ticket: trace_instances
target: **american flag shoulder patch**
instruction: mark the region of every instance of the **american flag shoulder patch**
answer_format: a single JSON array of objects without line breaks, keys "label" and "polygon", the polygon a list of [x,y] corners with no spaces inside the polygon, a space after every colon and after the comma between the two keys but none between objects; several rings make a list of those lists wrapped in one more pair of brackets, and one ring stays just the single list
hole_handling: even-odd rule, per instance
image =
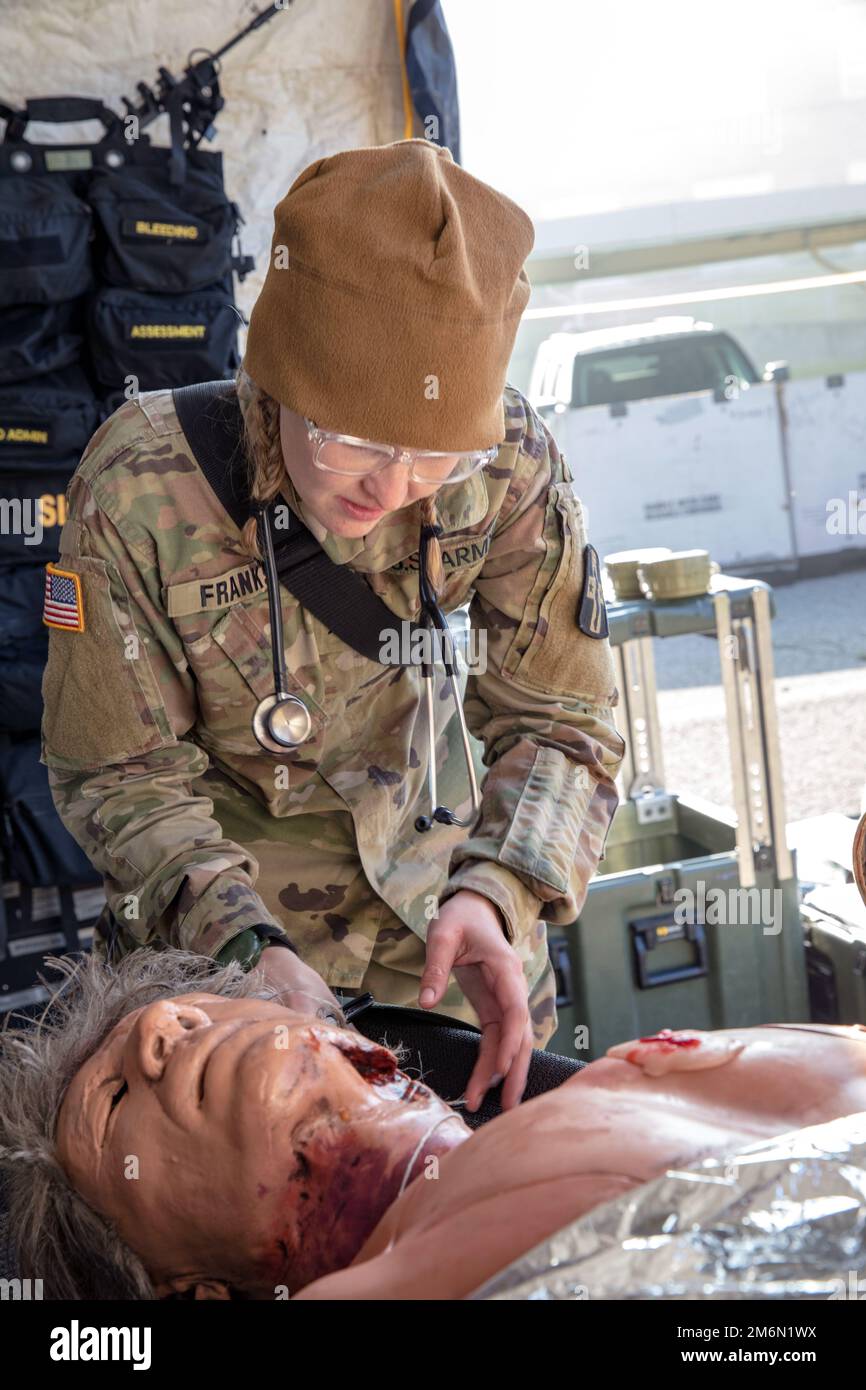
[{"label": "american flag shoulder patch", "polygon": [[70,631],[84,632],[84,611],[80,576],[75,573],[61,569],[52,563],[47,563],[46,568],[43,614],[43,623],[49,626]]}]

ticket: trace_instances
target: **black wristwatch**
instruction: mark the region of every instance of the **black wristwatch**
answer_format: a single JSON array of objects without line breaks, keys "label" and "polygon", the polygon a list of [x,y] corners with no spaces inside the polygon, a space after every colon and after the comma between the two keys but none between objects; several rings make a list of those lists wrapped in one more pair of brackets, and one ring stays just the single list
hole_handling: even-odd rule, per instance
[{"label": "black wristwatch", "polygon": [[282,931],[272,924],[256,924],[231,939],[220,951],[215,958],[219,964],[227,964],[234,960],[240,963],[245,971],[253,969],[258,963],[265,946],[276,945],[284,946],[298,956],[297,950]]}]

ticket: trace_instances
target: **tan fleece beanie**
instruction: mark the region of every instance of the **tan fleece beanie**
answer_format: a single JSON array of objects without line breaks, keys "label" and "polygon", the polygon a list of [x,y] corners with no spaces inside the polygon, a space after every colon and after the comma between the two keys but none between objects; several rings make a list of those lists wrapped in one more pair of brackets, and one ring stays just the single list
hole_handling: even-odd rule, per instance
[{"label": "tan fleece beanie", "polygon": [[345,151],[317,160],[301,172],[277,208],[268,274],[251,314],[244,365],[251,378],[278,401],[324,428],[380,442],[447,451],[478,449],[501,443],[506,436],[502,398],[508,362],[530,287],[523,265],[535,239],[531,220],[518,205],[456,164],[449,150],[419,138]]}]

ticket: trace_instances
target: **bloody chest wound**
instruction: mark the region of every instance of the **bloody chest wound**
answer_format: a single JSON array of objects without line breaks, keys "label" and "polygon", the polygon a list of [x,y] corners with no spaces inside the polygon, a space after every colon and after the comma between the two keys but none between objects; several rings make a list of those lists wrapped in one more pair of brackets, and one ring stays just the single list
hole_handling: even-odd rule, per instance
[{"label": "bloody chest wound", "polygon": [[690,1048],[696,1048],[700,1046],[700,1038],[683,1038],[675,1037],[670,1029],[663,1029],[658,1034],[638,1039],[640,1043],[654,1043],[665,1044],[673,1047]]}]

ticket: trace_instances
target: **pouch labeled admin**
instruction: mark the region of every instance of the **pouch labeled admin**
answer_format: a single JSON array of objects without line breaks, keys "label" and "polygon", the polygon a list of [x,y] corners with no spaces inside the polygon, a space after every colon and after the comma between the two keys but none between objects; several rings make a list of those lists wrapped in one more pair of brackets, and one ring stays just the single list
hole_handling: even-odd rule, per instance
[{"label": "pouch labeled admin", "polygon": [[75,467],[99,421],[98,403],[81,369],[73,366],[62,372],[49,373],[25,383],[0,387],[0,476],[21,473],[45,474]]}]

